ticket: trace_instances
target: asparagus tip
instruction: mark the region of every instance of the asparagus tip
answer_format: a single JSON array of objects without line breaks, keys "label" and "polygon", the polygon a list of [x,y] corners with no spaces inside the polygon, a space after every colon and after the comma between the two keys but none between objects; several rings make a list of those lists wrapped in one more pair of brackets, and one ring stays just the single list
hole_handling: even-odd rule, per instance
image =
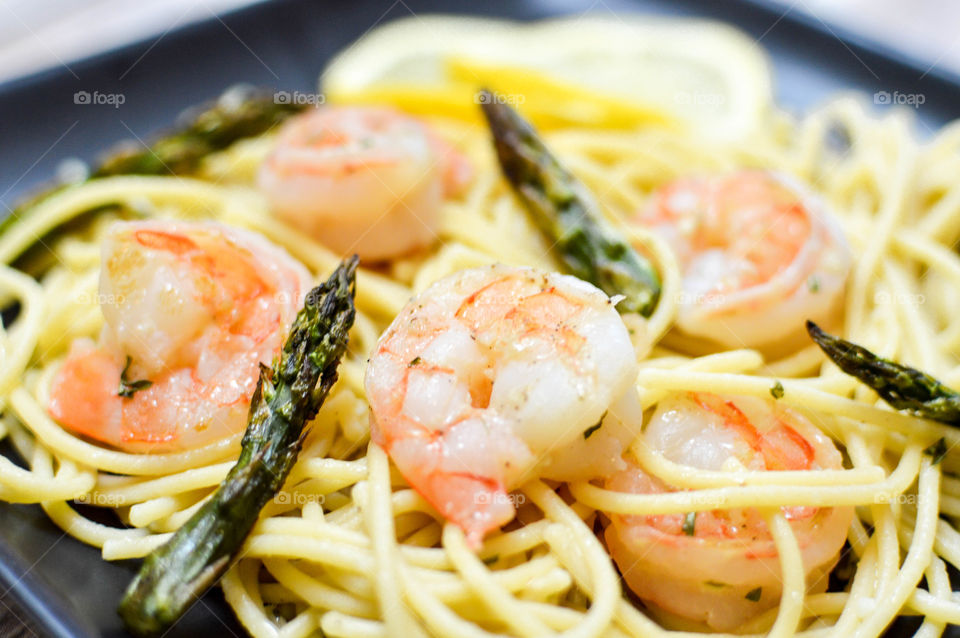
[{"label": "asparagus tip", "polygon": [[208,501],[163,545],[147,556],[123,597],[117,610],[126,627],[137,636],[160,635],[178,620],[191,604],[217,582],[229,565],[253,527],[262,508],[283,484],[299,453],[307,424],[313,419],[337,378],[336,369],[348,343],[348,333],[354,321],[355,272],[360,261],[356,255],[344,260],[324,283],[311,290],[295,319],[281,351],[271,367],[261,365],[258,383],[251,403],[239,459]]},{"label": "asparagus tip", "polygon": [[[478,101],[481,109],[495,140],[501,140],[508,135],[527,134],[528,136],[533,134],[533,129],[529,122],[522,118],[517,111],[497,96],[496,92],[482,86],[478,92]],[[526,144],[540,144],[531,139],[525,139]]]}]

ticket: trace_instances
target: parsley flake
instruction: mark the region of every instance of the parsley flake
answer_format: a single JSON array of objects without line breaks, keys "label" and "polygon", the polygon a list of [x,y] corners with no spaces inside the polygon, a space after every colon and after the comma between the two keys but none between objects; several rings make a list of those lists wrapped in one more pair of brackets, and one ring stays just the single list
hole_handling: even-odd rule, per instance
[{"label": "parsley flake", "polygon": [[602,425],[602,417],[601,420],[592,426],[588,427],[583,433],[584,440],[589,439],[590,436],[599,429]]},{"label": "parsley flake", "polygon": [[941,438],[923,451],[924,453],[933,457],[933,465],[939,464],[945,456],[947,452],[947,446],[944,438]]},{"label": "parsley flake", "polygon": [[126,377],[131,363],[131,357],[127,356],[124,368],[121,373],[119,386],[117,394],[121,397],[127,398],[131,398],[135,392],[148,388],[154,383],[148,379],[130,380]]},{"label": "parsley flake", "polygon": [[785,392],[781,382],[778,379],[773,386],[769,390],[774,399],[779,399],[783,397]]}]

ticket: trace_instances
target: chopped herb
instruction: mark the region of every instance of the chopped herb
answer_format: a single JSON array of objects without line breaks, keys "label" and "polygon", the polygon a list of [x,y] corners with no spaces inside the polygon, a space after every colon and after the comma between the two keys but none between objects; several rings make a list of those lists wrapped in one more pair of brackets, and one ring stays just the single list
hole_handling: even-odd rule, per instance
[{"label": "chopped herb", "polygon": [[924,453],[933,457],[933,465],[939,464],[945,456],[947,452],[947,446],[944,438],[941,438],[923,451]]},{"label": "chopped herb", "polygon": [[774,399],[781,399],[784,395],[784,388],[778,379],[770,389],[770,393]]},{"label": "chopped herb", "polygon": [[708,587],[717,588],[724,588],[730,586],[726,583],[721,582],[717,581],[709,580],[704,582]]},{"label": "chopped herb", "polygon": [[751,590],[745,595],[745,599],[753,602],[757,602],[760,600],[762,593],[762,587],[758,587]]},{"label": "chopped herb", "polygon": [[422,360],[420,356],[418,356],[409,362],[408,367],[412,367],[417,365],[421,363]]},{"label": "chopped herb", "polygon": [[120,382],[118,390],[118,396],[126,398],[131,398],[135,392],[148,388],[152,385],[152,381],[146,379],[134,380],[128,380],[127,375],[131,362],[131,357],[127,355],[124,369],[121,373]]},{"label": "chopped herb", "polygon": [[685,516],[682,526],[682,530],[684,534],[689,536],[693,536],[695,532],[695,524],[697,513],[695,512],[688,512]]},{"label": "chopped herb", "polygon": [[811,293],[815,293],[819,292],[820,288],[820,283],[819,278],[812,274],[807,281],[808,288]]},{"label": "chopped herb", "polygon": [[583,437],[585,440],[587,439],[602,426],[603,418],[603,416],[597,423],[592,426],[588,427],[583,433]]},{"label": "chopped herb", "polygon": [[491,565],[495,563],[499,560],[499,554],[495,554],[486,558],[482,559],[482,562],[487,565]]}]

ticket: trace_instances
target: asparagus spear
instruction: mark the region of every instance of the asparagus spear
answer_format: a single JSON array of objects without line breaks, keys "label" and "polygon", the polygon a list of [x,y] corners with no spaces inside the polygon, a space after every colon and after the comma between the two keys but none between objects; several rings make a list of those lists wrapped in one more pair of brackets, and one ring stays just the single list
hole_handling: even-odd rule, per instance
[{"label": "asparagus spear", "polygon": [[348,333],[355,316],[353,300],[357,257],[342,262],[329,280],[308,294],[304,308],[298,313],[282,351],[272,368],[262,365],[258,385],[252,401],[239,459],[212,497],[167,543],[150,554],[125,592],[118,611],[128,629],[139,636],[159,635],[173,623],[225,572],[258,518],[260,510],[279,490],[294,464],[301,446],[304,425],[315,416],[336,378],[339,361],[346,348]]},{"label": "asparagus spear", "polygon": [[[262,134],[292,115],[304,109],[303,105],[286,103],[276,104],[272,94],[254,93],[237,103],[223,99],[193,116],[184,127],[158,139],[149,149],[128,147],[113,150],[91,174],[91,178],[130,174],[163,175],[171,173],[181,175],[196,172],[203,158],[213,152],[224,149],[241,139]],[[0,224],[0,236],[30,209],[51,195],[60,191],[69,185],[57,184],[31,197],[17,206]]]},{"label": "asparagus spear", "polygon": [[960,426],[960,394],[947,387],[934,378],[919,370],[881,358],[863,347],[826,333],[810,320],[806,324],[808,333],[829,358],[846,373],[855,377],[877,392],[882,399],[896,409],[908,410],[919,416],[952,425]]},{"label": "asparagus spear", "polygon": [[239,139],[260,135],[277,125],[291,115],[303,110],[304,106],[299,104],[277,103],[272,94],[258,92],[237,103],[222,99],[211,107],[201,111],[182,129],[159,139],[148,149],[141,148],[115,150],[93,173],[92,177],[99,177],[126,174],[188,174],[195,171],[203,158],[213,152],[225,149]]},{"label": "asparagus spear", "polygon": [[620,311],[626,313],[638,312],[648,317],[655,308],[660,292],[660,278],[647,259],[638,253],[603,220],[596,204],[583,186],[551,154],[532,127],[516,111],[484,89],[480,98],[481,106],[494,139],[494,144],[503,173],[530,212],[540,229],[554,245],[555,250],[571,274],[593,283],[610,295],[624,295],[625,299],[617,306]]}]

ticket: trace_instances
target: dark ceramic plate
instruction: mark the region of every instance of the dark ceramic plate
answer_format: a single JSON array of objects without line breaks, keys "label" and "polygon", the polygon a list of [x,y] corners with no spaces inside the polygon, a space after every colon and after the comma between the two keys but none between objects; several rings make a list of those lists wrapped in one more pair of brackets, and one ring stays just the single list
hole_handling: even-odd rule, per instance
[{"label": "dark ceramic plate", "polygon": [[[317,74],[331,55],[379,23],[416,13],[435,12],[472,13],[527,19],[587,11],[688,15],[720,19],[738,26],[760,42],[773,58],[777,99],[783,106],[801,113],[839,91],[853,89],[872,94],[882,91],[924,95],[925,101],[918,111],[918,134],[924,135],[960,115],[960,79],[897,56],[889,49],[859,39],[792,10],[783,15],[755,0],[716,2],[709,0],[599,0],[593,3],[568,0],[489,1],[453,0],[282,0],[265,3],[166,33],[160,37],[0,86],[0,202],[11,208],[16,200],[53,177],[58,161],[70,156],[90,160],[114,142],[136,136],[144,138],[169,125],[182,109],[210,99],[237,82],[310,92],[315,87]],[[9,590],[43,633],[60,638],[125,636],[114,608],[136,564],[103,562],[98,551],[69,538],[47,520],[38,506],[0,505],[0,593]],[[243,635],[218,590],[203,598],[168,636]],[[121,106],[74,103],[77,91],[125,95]],[[890,634],[910,635],[913,621],[901,621]]]}]

